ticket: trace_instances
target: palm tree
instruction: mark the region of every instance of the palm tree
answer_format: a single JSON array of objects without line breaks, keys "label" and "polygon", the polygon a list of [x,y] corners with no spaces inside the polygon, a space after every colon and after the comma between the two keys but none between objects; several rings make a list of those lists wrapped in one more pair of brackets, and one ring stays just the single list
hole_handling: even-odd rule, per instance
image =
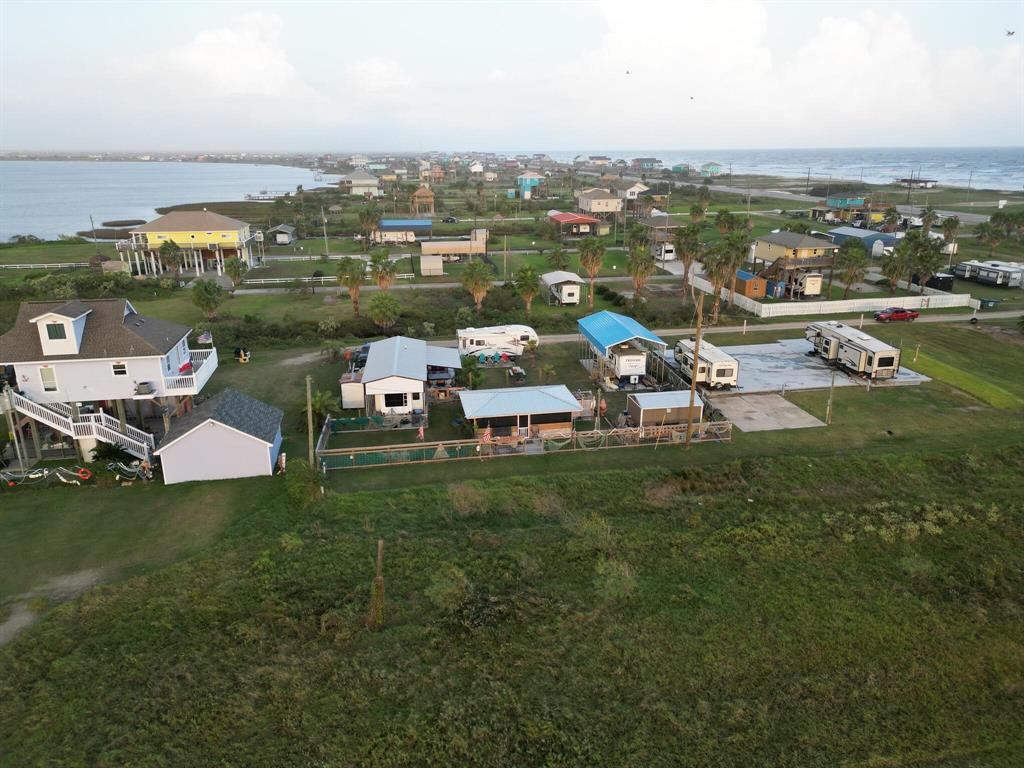
[{"label": "palm tree", "polygon": [[371,276],[380,289],[385,292],[389,290],[394,280],[397,273],[397,268],[396,263],[390,260],[389,253],[386,248],[375,249],[371,254],[370,265]]},{"label": "palm tree", "polygon": [[676,229],[673,238],[676,255],[683,267],[683,281],[682,288],[684,295],[689,285],[690,272],[700,250],[699,230],[696,224]]},{"label": "palm tree", "polygon": [[841,245],[836,255],[836,264],[845,285],[843,299],[847,299],[851,286],[865,277],[869,263],[868,255],[862,241],[852,237],[846,239]]},{"label": "palm tree", "polygon": [[353,305],[353,311],[354,317],[359,318],[359,301],[360,291],[365,275],[365,263],[360,259],[346,257],[338,262],[336,273],[340,287],[346,288]]},{"label": "palm tree", "polygon": [[891,233],[896,231],[900,222],[901,216],[897,208],[891,206],[885,210],[883,218],[883,223],[887,231]]},{"label": "palm tree", "polygon": [[689,212],[692,224],[698,225],[702,223],[705,217],[705,210],[700,204],[695,204],[690,207]]},{"label": "palm tree", "polygon": [[714,302],[712,307],[711,324],[717,323],[721,299],[721,292],[735,270],[732,269],[727,244],[723,241],[719,241],[706,251],[702,261],[707,279],[711,282],[714,294]]},{"label": "palm tree", "polygon": [[947,244],[954,243],[959,232],[961,222],[959,218],[955,216],[951,216],[942,220],[941,227],[944,239]]},{"label": "palm tree", "polygon": [[728,234],[724,241],[726,258],[730,271],[729,281],[730,285],[729,305],[733,306],[735,299],[735,289],[737,278],[737,271],[745,264],[750,248],[750,239],[748,233],[745,229],[739,229]]},{"label": "palm tree", "polygon": [[711,192],[709,188],[705,183],[698,188],[697,196],[698,202],[702,209],[706,212],[710,204],[711,198]]},{"label": "palm tree", "polygon": [[791,232],[803,234],[810,234],[811,228],[808,223],[801,221],[794,221],[786,224],[785,229]]},{"label": "palm tree", "polygon": [[568,269],[570,262],[569,254],[561,247],[557,247],[546,255],[546,261],[552,269],[556,271]]},{"label": "palm tree", "polygon": [[237,286],[249,269],[248,263],[237,257],[226,260],[224,267],[226,273],[231,280],[233,285]]},{"label": "palm tree", "polygon": [[724,235],[732,231],[736,225],[735,218],[727,209],[720,209],[715,216],[715,226],[720,234]]},{"label": "palm tree", "polygon": [[550,364],[544,364],[537,369],[538,380],[543,383],[554,379],[557,374],[557,372],[554,366]]},{"label": "palm tree", "polygon": [[639,301],[640,295],[648,280],[656,271],[654,259],[647,247],[642,244],[636,243],[630,249],[629,256],[627,262],[627,268],[632,279],[634,294],[634,304]]},{"label": "palm tree", "polygon": [[493,280],[491,270],[484,262],[473,259],[464,269],[461,282],[463,287],[472,295],[477,313],[482,312],[482,302],[492,285]]},{"label": "palm tree", "polygon": [[162,243],[158,250],[158,254],[161,264],[171,269],[176,280],[179,276],[184,262],[184,253],[180,246],[172,239]]},{"label": "palm tree", "polygon": [[313,415],[314,431],[318,431],[331,412],[339,413],[341,409],[337,399],[328,391],[318,389],[310,395],[309,407],[303,406],[301,410],[301,422],[304,426],[308,423],[307,416],[307,412],[311,411]]},{"label": "palm tree", "polygon": [[369,305],[369,313],[372,320],[381,330],[386,331],[396,323],[400,316],[401,310],[398,300],[392,295],[381,290],[371,298]]},{"label": "palm tree", "polygon": [[914,250],[912,267],[917,276],[921,294],[923,295],[927,281],[942,268],[944,259],[939,241],[930,237],[922,237]]},{"label": "palm tree", "polygon": [[984,222],[974,226],[974,233],[979,242],[989,247],[989,259],[993,258],[995,249],[1001,244],[1005,236],[1005,230],[996,224],[989,222]]},{"label": "palm tree", "polygon": [[906,253],[898,247],[883,257],[881,273],[887,278],[889,285],[890,295],[895,295],[897,285],[907,272],[908,264]]},{"label": "palm tree", "polygon": [[928,205],[920,210],[920,217],[922,221],[922,230],[926,236],[930,233],[932,226],[937,222],[939,217],[937,212],[933,206]]},{"label": "palm tree", "polygon": [[191,297],[193,302],[203,313],[208,320],[216,317],[218,308],[225,297],[225,290],[212,279],[198,279],[191,284]]},{"label": "palm tree", "polygon": [[513,286],[524,302],[527,317],[529,318],[532,313],[532,305],[533,301],[540,291],[540,282],[538,274],[535,268],[529,265],[525,265],[518,270],[513,279]]},{"label": "palm tree", "polygon": [[358,212],[358,225],[360,230],[364,237],[363,244],[363,249],[367,250],[372,237],[379,227],[381,216],[380,212],[374,204],[370,204]]},{"label": "palm tree", "polygon": [[593,237],[586,237],[579,244],[579,257],[581,268],[588,274],[589,281],[588,305],[589,309],[594,309],[594,292],[595,280],[603,265],[603,260],[605,253],[605,247]]}]

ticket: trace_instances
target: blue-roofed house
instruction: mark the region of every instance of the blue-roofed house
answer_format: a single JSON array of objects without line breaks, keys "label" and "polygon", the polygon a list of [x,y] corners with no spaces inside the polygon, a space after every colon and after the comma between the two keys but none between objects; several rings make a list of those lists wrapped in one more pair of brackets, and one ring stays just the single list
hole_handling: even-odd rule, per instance
[{"label": "blue-roofed house", "polygon": [[843,226],[832,229],[828,232],[834,244],[839,245],[849,239],[856,239],[862,242],[866,250],[873,258],[882,256],[884,248],[896,246],[897,240],[895,235],[857,227]]},{"label": "blue-roofed house", "polygon": [[616,377],[620,386],[638,384],[647,371],[648,352],[652,348],[664,351],[668,346],[666,342],[631,317],[605,310],[577,320],[582,342],[590,353],[582,361],[596,378]]},{"label": "blue-roofed house", "polygon": [[545,180],[545,176],[533,171],[526,171],[517,176],[517,182],[520,198],[525,200],[535,196],[538,191]]},{"label": "blue-roofed house", "polygon": [[702,164],[700,168],[700,175],[704,177],[716,177],[722,174],[722,165],[719,163],[713,161]]},{"label": "blue-roofed house", "polygon": [[490,438],[534,436],[542,432],[572,430],[574,419],[582,414],[584,407],[564,385],[536,386],[478,390],[464,390],[458,394],[466,419],[472,422],[476,431],[489,430]]},{"label": "blue-roofed house", "polygon": [[[427,396],[430,387],[447,389],[454,378],[456,369],[461,369],[461,360],[457,349],[430,345],[421,340],[402,336],[396,336],[370,344],[367,360],[360,377],[367,415],[402,416],[424,416],[428,413]],[[416,419],[409,424],[416,427]]]}]

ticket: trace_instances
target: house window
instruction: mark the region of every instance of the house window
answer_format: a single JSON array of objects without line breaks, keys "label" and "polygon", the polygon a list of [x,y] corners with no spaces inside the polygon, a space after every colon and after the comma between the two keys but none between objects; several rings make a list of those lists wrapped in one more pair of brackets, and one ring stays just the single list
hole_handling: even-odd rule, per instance
[{"label": "house window", "polygon": [[384,395],[384,404],[386,408],[403,407],[407,405],[407,393],[389,393]]},{"label": "house window", "polygon": [[525,342],[529,342],[531,338],[527,335],[521,335],[518,340]]},{"label": "house window", "polygon": [[113,363],[112,366],[112,372],[114,377],[121,376],[127,376],[127,367],[125,363]]},{"label": "house window", "polygon": [[417,392],[412,394],[412,400],[415,401],[419,401],[420,399],[420,393]]},{"label": "house window", "polygon": [[65,326],[61,323],[51,323],[46,326],[48,339],[53,340],[65,340],[67,337]]},{"label": "house window", "polygon": [[55,368],[50,367],[39,368],[42,387],[44,392],[54,392],[58,390]]}]

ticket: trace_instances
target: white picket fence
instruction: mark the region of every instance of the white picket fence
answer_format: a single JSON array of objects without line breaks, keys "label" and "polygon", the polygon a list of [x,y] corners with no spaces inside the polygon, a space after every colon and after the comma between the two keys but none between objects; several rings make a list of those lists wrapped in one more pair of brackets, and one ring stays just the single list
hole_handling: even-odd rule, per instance
[{"label": "white picket fence", "polygon": [[24,269],[45,270],[85,268],[90,266],[89,262],[63,262],[65,263],[45,264],[0,264],[0,269]]},{"label": "white picket fence", "polygon": [[[302,255],[276,255],[268,254],[263,257],[264,264],[276,262],[298,262],[319,261],[323,259],[323,256],[314,254]],[[359,258],[358,254],[329,254],[326,258],[332,261],[340,260],[352,256]]]},{"label": "white picket fence", "polygon": [[[980,302],[967,294],[951,294],[926,288],[925,295],[822,301],[794,301],[763,303],[735,294],[734,301],[736,306],[758,317],[771,318],[775,317],[872,312],[896,305],[913,309],[932,309],[958,307],[980,308]],[[704,278],[693,276],[691,282],[697,289],[709,294],[714,292],[713,285]],[[722,299],[728,300],[730,290],[726,287],[721,290]]]}]

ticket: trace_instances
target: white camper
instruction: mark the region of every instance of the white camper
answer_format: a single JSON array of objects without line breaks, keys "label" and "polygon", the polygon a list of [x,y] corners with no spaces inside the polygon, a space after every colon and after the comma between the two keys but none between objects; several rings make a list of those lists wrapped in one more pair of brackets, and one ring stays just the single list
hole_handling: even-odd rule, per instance
[{"label": "white camper", "polygon": [[571,272],[558,270],[541,275],[541,280],[549,288],[549,301],[553,300],[557,305],[578,305],[581,300],[581,287],[584,281],[579,275]]},{"label": "white camper", "polygon": [[637,384],[646,373],[647,351],[642,347],[628,343],[615,345],[608,350],[609,361],[616,377],[628,379],[630,384]]},{"label": "white camper", "polygon": [[954,266],[953,271],[957,277],[985,284],[1004,287],[1021,287],[1024,280],[1024,263],[993,260],[982,261],[971,260],[961,262]]},{"label": "white camper", "polygon": [[900,359],[900,350],[867,334],[856,328],[834,321],[811,323],[805,330],[805,336],[814,346],[815,352],[828,361],[857,374],[861,374],[873,379],[892,378],[898,373]]},{"label": "white camper", "polygon": [[677,256],[674,243],[670,241],[665,242],[652,244],[652,254],[656,260],[665,261],[670,261],[675,260]]},{"label": "white camper", "polygon": [[508,325],[479,328],[467,328],[457,330],[458,349],[461,356],[485,354],[483,355],[506,354],[516,356],[521,356],[530,342],[539,343],[539,336],[533,328],[525,325]]},{"label": "white camper", "polygon": [[[702,340],[699,351],[699,361],[696,374],[696,383],[701,384],[713,389],[730,389],[737,386],[739,365],[737,360],[712,344]],[[674,351],[675,359],[682,373],[690,380],[694,381],[693,364],[695,339],[681,339],[676,345]]]},{"label": "white camper", "polygon": [[800,272],[796,280],[796,285],[798,294],[804,297],[811,296],[819,296],[822,291],[822,287],[823,277],[821,273],[813,272]]}]

